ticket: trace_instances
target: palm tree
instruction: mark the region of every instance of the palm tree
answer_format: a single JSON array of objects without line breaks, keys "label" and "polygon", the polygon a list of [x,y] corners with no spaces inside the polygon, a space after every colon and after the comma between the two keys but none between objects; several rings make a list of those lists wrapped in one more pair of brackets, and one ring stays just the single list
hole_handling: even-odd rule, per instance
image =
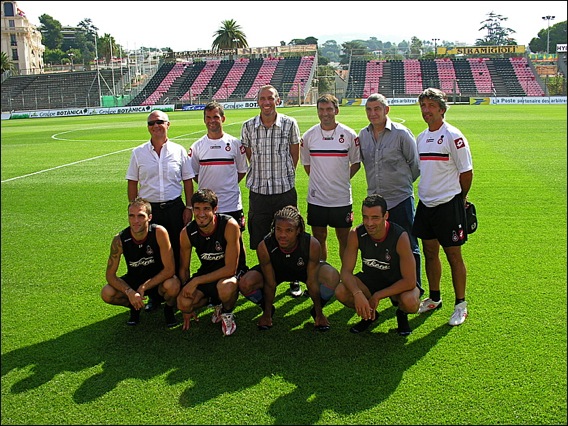
[{"label": "palm tree", "polygon": [[8,56],[5,52],[1,52],[0,55],[0,68],[1,74],[4,74],[4,72],[12,71],[16,70],[16,67],[14,63],[9,60]]},{"label": "palm tree", "polygon": [[212,44],[212,51],[227,50],[234,50],[238,48],[243,48],[248,47],[248,43],[246,39],[246,35],[242,32],[241,26],[237,24],[235,20],[228,20],[222,21],[221,26],[214,34],[215,38]]}]

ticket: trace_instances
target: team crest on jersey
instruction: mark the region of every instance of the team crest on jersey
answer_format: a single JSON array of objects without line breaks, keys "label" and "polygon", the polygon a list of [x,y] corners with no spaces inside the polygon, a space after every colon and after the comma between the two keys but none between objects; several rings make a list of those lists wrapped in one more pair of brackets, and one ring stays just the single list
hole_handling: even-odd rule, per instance
[{"label": "team crest on jersey", "polygon": [[225,147],[225,150],[228,152],[232,151],[231,150],[230,144],[228,142]]},{"label": "team crest on jersey", "polygon": [[304,145],[304,140],[302,137],[300,140],[300,146],[303,147]]},{"label": "team crest on jersey", "polygon": [[192,149],[191,146],[188,152],[188,157],[192,157]]},{"label": "team crest on jersey", "polygon": [[305,265],[305,263],[302,257],[300,257],[297,262],[297,266],[300,267],[306,266]]},{"label": "team crest on jersey", "polygon": [[385,255],[385,260],[389,263],[392,258],[388,249],[387,248]]},{"label": "team crest on jersey", "polygon": [[221,252],[223,250],[221,245],[219,241],[216,241],[215,244],[215,249],[217,252]]},{"label": "team crest on jersey", "polygon": [[456,147],[456,149],[460,149],[465,147],[465,143],[463,139],[464,138],[459,138],[455,140],[454,139],[454,143]]},{"label": "team crest on jersey", "polygon": [[443,144],[444,135],[441,135],[437,142],[439,145],[442,144]]},{"label": "team crest on jersey", "polygon": [[148,256],[152,256],[154,253],[151,247],[151,246],[148,245],[146,248],[146,253]]},{"label": "team crest on jersey", "polygon": [[246,150],[243,144],[242,146],[241,144],[240,149],[241,154],[245,154],[246,152]]},{"label": "team crest on jersey", "polygon": [[358,137],[356,137],[354,141],[355,142],[355,146],[358,146],[356,147],[360,146],[360,142]]},{"label": "team crest on jersey", "polygon": [[340,134],[339,138],[338,142],[339,140],[339,143],[343,143],[345,142],[345,138],[343,134]]}]

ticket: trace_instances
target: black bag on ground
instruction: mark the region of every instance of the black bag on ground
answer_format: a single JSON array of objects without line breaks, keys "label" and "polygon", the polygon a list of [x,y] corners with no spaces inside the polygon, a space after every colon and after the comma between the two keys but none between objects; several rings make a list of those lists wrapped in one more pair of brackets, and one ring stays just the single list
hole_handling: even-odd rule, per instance
[{"label": "black bag on ground", "polygon": [[468,234],[472,234],[477,230],[478,226],[478,220],[476,214],[476,209],[474,204],[470,202],[466,202],[466,218],[467,232]]}]

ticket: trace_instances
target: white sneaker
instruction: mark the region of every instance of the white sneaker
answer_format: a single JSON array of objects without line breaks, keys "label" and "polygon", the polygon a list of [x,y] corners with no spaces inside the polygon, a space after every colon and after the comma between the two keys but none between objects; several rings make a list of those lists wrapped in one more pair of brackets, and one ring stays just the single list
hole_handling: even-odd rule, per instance
[{"label": "white sneaker", "polygon": [[224,336],[228,336],[234,333],[236,329],[236,324],[235,320],[234,315],[233,313],[223,313],[222,315],[221,313],[222,325],[222,329]]},{"label": "white sneaker", "polygon": [[418,312],[419,314],[432,310],[436,309],[440,309],[442,306],[442,298],[438,301],[434,301],[430,298],[428,298],[423,300],[420,304]]},{"label": "white sneaker", "polygon": [[212,323],[217,323],[221,322],[222,308],[222,304],[220,304],[215,306],[214,307],[214,311],[211,318]]},{"label": "white sneaker", "polygon": [[455,308],[454,312],[449,321],[449,325],[454,326],[460,325],[464,322],[468,315],[467,307],[467,303],[468,302],[464,301],[454,306],[456,307]]}]

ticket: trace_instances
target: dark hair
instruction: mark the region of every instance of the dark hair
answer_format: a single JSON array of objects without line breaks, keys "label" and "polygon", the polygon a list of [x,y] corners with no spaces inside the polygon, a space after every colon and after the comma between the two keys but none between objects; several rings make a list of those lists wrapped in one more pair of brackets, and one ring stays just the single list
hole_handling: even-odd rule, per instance
[{"label": "dark hair", "polygon": [[140,197],[136,197],[133,201],[129,202],[128,207],[128,211],[131,206],[144,206],[147,214],[150,215],[152,214],[152,209],[151,205],[149,201],[145,199]]},{"label": "dark hair", "polygon": [[193,194],[191,198],[191,205],[193,206],[197,203],[209,203],[212,208],[217,207],[218,203],[218,198],[216,194],[213,190],[204,188],[206,189],[200,189]]},{"label": "dark hair", "polygon": [[362,203],[362,207],[371,207],[380,206],[382,209],[383,216],[387,211],[387,203],[383,196],[382,196],[378,194],[373,194],[369,195],[364,199]]},{"label": "dark hair", "polygon": [[222,105],[216,101],[210,101],[205,105],[204,110],[204,118],[205,116],[207,111],[211,111],[212,110],[217,109],[219,110],[219,114],[222,118],[224,115],[224,109]]},{"label": "dark hair", "polygon": [[446,94],[442,91],[438,89],[434,88],[427,88],[419,95],[418,99],[419,105],[422,100],[426,98],[434,101],[438,103],[441,109],[445,111],[449,108],[447,104],[447,98]]},{"label": "dark hair", "polygon": [[332,103],[337,110],[339,107],[339,102],[337,98],[333,95],[328,93],[329,94],[324,94],[320,96],[317,100],[316,106],[319,107],[320,102],[321,103]]},{"label": "dark hair", "polygon": [[300,231],[300,233],[303,233],[305,229],[305,224],[303,218],[300,213],[296,206],[289,205],[284,207],[275,213],[271,226],[271,232],[274,233],[276,221],[281,220],[286,220],[292,222]]}]

